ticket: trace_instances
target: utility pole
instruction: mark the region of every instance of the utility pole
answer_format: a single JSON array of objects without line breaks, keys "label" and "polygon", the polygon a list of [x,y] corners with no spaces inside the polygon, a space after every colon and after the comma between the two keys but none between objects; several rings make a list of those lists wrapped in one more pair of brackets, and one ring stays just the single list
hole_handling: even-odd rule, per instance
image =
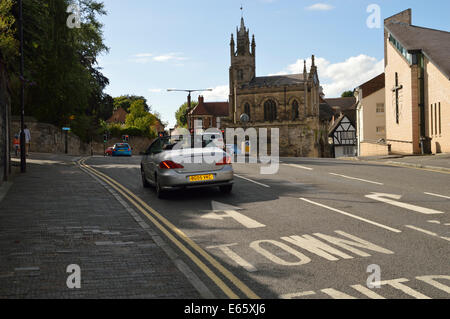
[{"label": "utility pole", "polygon": [[186,113],[186,117],[188,126],[188,130],[192,129],[191,128],[191,124],[188,118],[188,115],[191,110],[191,93],[195,92],[199,92],[214,91],[211,89],[199,89],[195,90],[181,89],[169,89],[166,91],[171,92],[188,92],[188,99],[187,97],[188,104],[188,108]]},{"label": "utility pole", "polygon": [[24,89],[25,84],[24,71],[24,50],[23,27],[23,0],[18,0],[19,8],[19,28],[20,50],[20,69],[21,91],[21,113],[20,117],[21,121],[20,147],[21,151],[21,173],[26,173],[26,150],[25,129],[25,125],[24,121],[25,109],[24,101],[25,95]]}]

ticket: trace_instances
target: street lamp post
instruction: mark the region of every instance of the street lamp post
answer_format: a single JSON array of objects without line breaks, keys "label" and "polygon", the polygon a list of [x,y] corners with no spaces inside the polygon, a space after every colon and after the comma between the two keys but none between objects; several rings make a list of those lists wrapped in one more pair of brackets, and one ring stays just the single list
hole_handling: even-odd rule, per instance
[{"label": "street lamp post", "polygon": [[21,157],[21,172],[24,173],[26,172],[26,151],[25,128],[24,118],[25,112],[24,101],[25,95],[24,89],[25,84],[24,73],[24,50],[23,27],[23,0],[18,0],[19,10],[19,28],[20,50],[20,69],[21,91],[21,117],[20,115],[21,122],[20,145],[21,153],[20,151]]},{"label": "street lamp post", "polygon": [[188,130],[192,129],[191,128],[190,122],[188,118],[188,115],[191,110],[191,95],[193,92],[197,92],[214,91],[211,89],[199,89],[195,90],[181,89],[169,89],[166,91],[171,92],[188,92],[188,99],[187,97],[188,105],[188,109],[186,114],[186,118],[188,123]]}]

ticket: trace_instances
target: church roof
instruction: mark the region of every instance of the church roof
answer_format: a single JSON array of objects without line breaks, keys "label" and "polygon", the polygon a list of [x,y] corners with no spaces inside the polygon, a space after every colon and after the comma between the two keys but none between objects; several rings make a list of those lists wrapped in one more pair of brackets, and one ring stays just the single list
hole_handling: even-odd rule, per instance
[{"label": "church roof", "polygon": [[284,86],[295,85],[299,85],[304,83],[303,74],[293,74],[289,75],[270,76],[262,77],[256,77],[249,83],[242,86],[242,88],[246,88],[269,87]]},{"label": "church roof", "polygon": [[385,25],[386,29],[397,39],[408,52],[417,51],[422,51],[427,58],[440,69],[446,77],[450,79],[450,32],[425,28],[394,21]]}]

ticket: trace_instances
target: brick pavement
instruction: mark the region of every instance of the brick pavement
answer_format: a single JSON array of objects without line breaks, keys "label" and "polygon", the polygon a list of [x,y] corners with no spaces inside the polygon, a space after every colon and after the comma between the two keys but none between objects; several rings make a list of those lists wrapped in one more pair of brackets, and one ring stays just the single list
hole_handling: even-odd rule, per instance
[{"label": "brick pavement", "polygon": [[[16,177],[12,186],[0,205],[0,298],[90,298],[148,298],[171,299],[199,298],[199,294],[162,249],[117,200],[114,196],[95,180],[70,162],[53,163],[49,161],[42,164],[29,164],[28,173]],[[66,272],[67,265],[76,264],[81,267],[81,289],[72,290],[67,288],[66,281],[70,274]]]}]

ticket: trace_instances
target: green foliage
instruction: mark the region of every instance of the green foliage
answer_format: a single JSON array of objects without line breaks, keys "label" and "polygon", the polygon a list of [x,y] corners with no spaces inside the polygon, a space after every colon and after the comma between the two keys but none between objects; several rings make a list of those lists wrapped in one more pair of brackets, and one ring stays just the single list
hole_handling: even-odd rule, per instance
[{"label": "green foliage", "polygon": [[[182,128],[187,128],[187,121],[188,103],[186,102],[183,104],[182,104],[175,114],[176,119],[177,121],[177,125]],[[198,104],[198,102],[196,101],[192,101],[191,103],[191,107],[192,109],[196,107]]]},{"label": "green foliage", "polygon": [[342,98],[349,97],[354,97],[354,92],[352,91],[347,91],[343,92],[341,96]]},{"label": "green foliage", "polygon": [[[97,16],[107,14],[103,8],[103,3],[95,0],[85,0],[77,1],[81,10],[81,28],[70,29],[66,23],[69,15],[66,11],[72,0],[23,0],[24,28],[24,50],[26,89],[25,114],[36,118],[40,121],[50,123],[59,126],[73,125],[76,133],[86,141],[90,139],[89,135],[96,131],[98,120],[112,114],[113,104],[112,98],[105,94],[103,90],[109,83],[108,79],[101,74],[100,68],[96,66],[98,56],[108,50],[103,41],[102,24],[97,20]],[[17,55],[8,65],[11,74],[12,110],[14,114],[20,114],[20,94],[19,65]],[[1,0],[0,11],[3,22],[3,10],[7,9],[12,0]],[[17,4],[11,10],[17,22],[18,9]],[[0,49],[4,55],[5,50],[3,45]],[[69,120],[73,116],[77,117],[75,121]],[[18,40],[16,32],[14,40]]]},{"label": "green foliage", "polygon": [[144,135],[149,137],[153,137],[153,130],[150,128],[155,125],[157,120],[155,116],[147,111],[145,106],[145,102],[142,100],[137,100],[131,104],[129,109],[129,113],[126,118],[126,128],[136,128],[142,131]]},{"label": "green foliage", "polygon": [[18,41],[14,37],[16,31],[14,27],[15,19],[12,13],[13,0],[1,0],[0,3],[0,60],[4,60],[11,63],[18,54]]},{"label": "green foliage", "polygon": [[151,108],[147,103],[147,99],[146,101],[145,97],[132,95],[125,95],[118,97],[114,98],[114,110],[121,108],[128,112],[132,104],[137,101],[142,101],[144,105],[144,107],[147,112],[151,112]]}]

